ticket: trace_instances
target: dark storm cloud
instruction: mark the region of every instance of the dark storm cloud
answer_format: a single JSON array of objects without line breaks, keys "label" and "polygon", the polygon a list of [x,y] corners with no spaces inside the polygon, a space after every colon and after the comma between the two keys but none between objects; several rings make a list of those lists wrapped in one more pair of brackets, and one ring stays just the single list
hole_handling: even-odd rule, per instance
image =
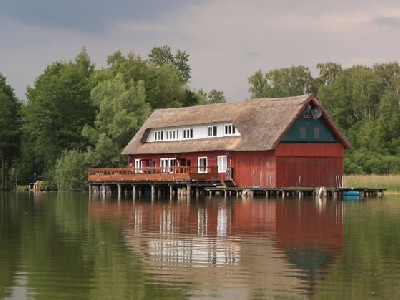
[{"label": "dark storm cloud", "polygon": [[0,16],[5,16],[9,18],[17,20],[26,24],[47,27],[70,29],[87,32],[102,32],[115,22],[119,20],[148,20],[160,18],[164,14],[176,9],[187,2],[194,2],[196,1],[174,0],[146,0],[144,1],[134,0],[45,0],[1,0]]}]

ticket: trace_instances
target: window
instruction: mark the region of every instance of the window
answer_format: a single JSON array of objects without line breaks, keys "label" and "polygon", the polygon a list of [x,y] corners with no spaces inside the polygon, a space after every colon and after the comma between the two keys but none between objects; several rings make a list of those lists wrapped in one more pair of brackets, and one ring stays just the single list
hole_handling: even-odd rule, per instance
[{"label": "window", "polygon": [[225,155],[221,156],[217,156],[218,172],[219,173],[226,173],[227,167],[227,156]]},{"label": "window", "polygon": [[234,135],[236,133],[236,129],[234,125],[232,124],[227,124],[229,125],[225,125],[225,135]]},{"label": "window", "polygon": [[208,158],[206,157],[199,157],[198,160],[198,173],[208,173],[207,169],[208,165]]},{"label": "window", "polygon": [[305,127],[301,127],[299,128],[300,138],[302,139],[306,139],[306,129]]},{"label": "window", "polygon": [[174,158],[161,158],[160,160],[160,164],[163,173],[174,173],[174,168],[176,165],[176,159]]},{"label": "window", "polygon": [[163,131],[155,131],[154,135],[155,133],[154,140],[156,141],[160,141],[164,140],[164,136]]},{"label": "window", "polygon": [[193,137],[193,129],[191,128],[186,128],[188,129],[183,129],[183,139],[192,139]]},{"label": "window", "polygon": [[318,127],[314,127],[313,134],[314,132],[314,137],[315,139],[319,139],[320,137],[320,128]]},{"label": "window", "polygon": [[178,130],[167,130],[166,133],[166,140],[177,140],[178,138]]},{"label": "window", "polygon": [[143,170],[142,169],[144,164],[143,164],[144,162],[140,159],[135,159],[134,163],[135,173],[143,173]]},{"label": "window", "polygon": [[216,137],[217,135],[217,126],[209,126],[208,129],[208,137]]}]

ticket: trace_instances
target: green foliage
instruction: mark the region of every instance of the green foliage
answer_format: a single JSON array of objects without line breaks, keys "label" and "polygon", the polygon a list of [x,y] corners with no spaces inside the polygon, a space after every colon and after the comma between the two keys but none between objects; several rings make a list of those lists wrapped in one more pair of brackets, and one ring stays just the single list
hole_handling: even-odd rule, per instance
[{"label": "green foliage", "polygon": [[343,70],[330,85],[319,86],[318,95],[319,99],[323,102],[324,106],[330,113],[333,118],[338,124],[342,128],[346,130],[353,126],[357,122],[377,117],[378,111],[379,98],[383,91],[384,86],[383,81],[380,77],[373,73],[372,69],[360,66],[356,66],[349,69]]},{"label": "green foliage", "polygon": [[226,103],[226,99],[222,91],[219,91],[215,89],[213,89],[208,93],[207,93],[202,90],[199,91],[199,94],[206,100],[208,104],[219,103]]},{"label": "green foliage", "polygon": [[189,55],[184,51],[178,50],[175,55],[173,55],[169,46],[164,45],[160,47],[153,47],[153,48],[148,56],[149,57],[149,61],[159,67],[160,67],[166,64],[170,64],[179,72],[181,81],[182,83],[186,83],[190,80],[191,76],[191,68],[189,64],[188,65]]},{"label": "green foliage", "polygon": [[249,91],[254,98],[263,97],[283,97],[301,95],[313,91],[313,87],[314,81],[311,75],[309,68],[302,66],[291,66],[293,67],[272,70],[264,74],[262,74],[261,70],[258,71],[248,79],[250,86]]},{"label": "green foliage", "polygon": [[55,171],[55,177],[57,182],[58,190],[82,190],[86,188],[87,184],[87,171],[88,165],[85,157],[85,153],[79,151],[73,150],[68,150],[63,153],[61,157],[57,161]]},{"label": "green foliage", "polygon": [[89,80],[94,68],[84,48],[76,58],[74,62],[58,62],[48,66],[44,73],[38,77],[34,87],[28,88],[27,98],[28,102],[24,112],[24,132],[26,136],[26,142],[30,144],[33,155],[34,163],[37,169],[36,172],[42,173],[54,166],[58,158],[65,149],[84,149],[87,143],[80,133],[85,124],[92,124],[94,120],[95,111],[94,107],[90,101],[90,89]]},{"label": "green foliage", "polygon": [[384,174],[400,172],[399,165],[400,143],[400,108],[399,104],[400,98],[398,91],[400,66],[396,63],[376,65],[372,68],[358,65],[343,71],[336,67],[332,78],[318,88],[318,97],[333,119],[350,139],[353,149],[346,152],[345,163],[345,173],[369,173]]},{"label": "green foliage", "polygon": [[1,183],[0,189],[4,189],[8,184],[11,171],[15,167],[20,151],[21,129],[21,104],[15,96],[12,87],[6,84],[6,79],[0,72],[0,106],[1,110],[0,117],[0,171],[1,169],[0,178],[0,185]]},{"label": "green foliage", "polygon": [[145,102],[146,96],[143,80],[126,86],[121,76],[118,76],[113,79],[102,81],[91,91],[91,100],[98,107],[98,112],[93,127],[86,125],[82,133],[89,141],[91,145],[88,149],[86,157],[91,166],[97,166],[108,167],[124,165],[126,159],[120,154],[122,150],[148,117],[150,113],[150,108],[149,104]]}]

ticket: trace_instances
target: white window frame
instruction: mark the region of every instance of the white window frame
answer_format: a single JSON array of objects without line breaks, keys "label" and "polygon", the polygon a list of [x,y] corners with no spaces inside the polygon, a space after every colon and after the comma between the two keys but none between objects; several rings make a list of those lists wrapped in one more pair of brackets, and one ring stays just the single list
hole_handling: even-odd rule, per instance
[{"label": "white window frame", "polygon": [[[198,157],[198,173],[208,173],[208,157],[204,156],[206,157]],[[202,161],[205,161],[205,165],[201,164]]]},{"label": "white window frame", "polygon": [[207,136],[210,137],[216,137],[218,134],[217,125],[210,125],[212,126],[208,126],[207,132]]},{"label": "white window frame", "polygon": [[174,168],[177,164],[176,163],[176,158],[160,158],[160,166],[162,169],[162,173],[174,173]]},{"label": "white window frame", "polygon": [[166,130],[165,133],[166,140],[177,140],[179,136],[178,134],[178,130]]},{"label": "white window frame", "polygon": [[236,127],[232,124],[226,124],[224,127],[224,135],[227,136],[236,135]]},{"label": "white window frame", "polygon": [[193,128],[184,128],[183,130],[183,134],[182,139],[193,139]]},{"label": "white window frame", "polygon": [[161,130],[157,131],[155,131],[154,134],[154,140],[156,141],[160,141],[164,140],[164,132]]},{"label": "white window frame", "polygon": [[218,173],[226,173],[227,167],[227,155],[219,155],[221,156],[217,156],[217,163],[218,169]]},{"label": "white window frame", "polygon": [[143,173],[143,165],[144,161],[141,159],[139,158],[134,160],[134,165],[135,173]]}]

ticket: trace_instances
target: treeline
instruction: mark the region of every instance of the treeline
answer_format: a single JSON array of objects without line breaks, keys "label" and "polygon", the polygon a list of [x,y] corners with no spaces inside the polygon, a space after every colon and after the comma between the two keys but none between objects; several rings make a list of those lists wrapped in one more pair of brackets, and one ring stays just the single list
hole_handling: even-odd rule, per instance
[{"label": "treeline", "polygon": [[[178,50],[174,54],[168,46],[153,47],[146,60],[133,53],[124,56],[119,50],[109,56],[107,68],[97,69],[84,48],[73,61],[51,63],[27,90],[27,103],[23,103],[16,98],[13,89],[6,82],[6,77],[0,74],[0,150],[2,187],[15,184],[18,180],[36,180],[44,177],[50,188],[69,189],[84,189],[86,184],[88,167],[113,167],[126,166],[127,158],[119,154],[154,109],[160,108],[188,106],[226,101],[223,92],[214,89],[209,92],[191,90],[188,86],[191,76],[188,53]],[[316,96],[353,145],[345,154],[345,173],[400,173],[400,67],[399,63],[377,64],[372,67],[356,66],[345,69],[334,63],[317,64],[318,76],[313,77],[308,67],[300,66],[272,70],[265,73],[258,71],[249,77],[249,90],[251,97],[281,97],[312,93]]]},{"label": "treeline", "polygon": [[125,56],[118,50],[107,58],[108,68],[96,69],[85,49],[80,52],[73,61],[51,63],[36,80],[33,86],[27,89],[27,104],[23,103],[16,98],[13,90],[6,82],[5,76],[0,76],[0,150],[2,181],[0,189],[14,185],[16,181],[31,181],[45,179],[49,188],[70,189],[82,189],[87,185],[87,167],[115,167],[126,166],[128,160],[120,154],[122,150],[154,109],[160,108],[188,106],[218,102],[226,102],[223,93],[214,89],[207,93],[202,90],[196,91],[189,89],[188,84],[191,77],[191,69],[188,61],[190,56],[183,51],[172,52],[169,46],[153,47],[146,60],[131,52]]}]

